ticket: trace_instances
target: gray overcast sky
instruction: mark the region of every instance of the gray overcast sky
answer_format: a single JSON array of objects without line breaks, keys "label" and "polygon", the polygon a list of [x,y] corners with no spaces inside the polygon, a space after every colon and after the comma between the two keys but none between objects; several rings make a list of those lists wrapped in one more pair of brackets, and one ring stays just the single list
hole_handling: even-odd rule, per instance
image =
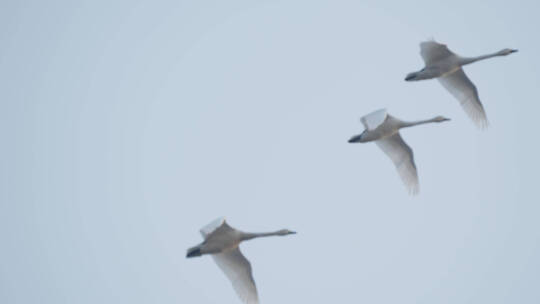
[{"label": "gray overcast sky", "polygon": [[[223,214],[233,226],[250,232],[290,228],[300,232],[295,236],[252,241],[242,245],[243,253],[251,260],[262,303],[540,303],[540,236],[538,188],[538,129],[540,62],[538,1],[127,1],[0,1],[0,139],[0,303],[239,303],[229,282],[209,257],[186,260],[185,249],[202,241],[197,229]],[[405,74],[423,67],[417,43],[433,37],[459,54],[474,56],[510,47],[521,52],[468,66],[465,70],[477,86],[492,126],[485,132],[477,130],[453,98],[435,81],[405,83]],[[346,142],[351,135],[362,131],[359,116],[383,107],[398,118],[414,120],[445,114],[452,122],[404,130],[401,135],[414,148],[421,186],[420,196],[409,197],[390,161],[374,144],[351,145]]]}]

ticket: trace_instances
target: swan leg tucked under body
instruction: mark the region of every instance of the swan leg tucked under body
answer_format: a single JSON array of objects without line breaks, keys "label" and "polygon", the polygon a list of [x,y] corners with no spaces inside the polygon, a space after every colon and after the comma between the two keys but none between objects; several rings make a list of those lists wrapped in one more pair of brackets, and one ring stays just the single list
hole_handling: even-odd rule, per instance
[{"label": "swan leg tucked under body", "polygon": [[253,277],[250,263],[241,252],[239,248],[239,244],[244,241],[260,237],[275,236],[283,236],[293,234],[296,232],[285,229],[267,233],[247,233],[233,228],[227,224],[224,218],[219,218],[201,229],[200,232],[204,239],[202,243],[192,248],[188,249],[186,257],[191,258],[207,254],[211,254],[216,263],[222,270],[231,282],[236,292],[243,302],[247,304],[254,304],[259,303],[256,286]]},{"label": "swan leg tucked under body", "polygon": [[446,117],[438,116],[431,119],[412,122],[402,121],[388,114],[386,110],[382,109],[369,114],[361,118],[362,123],[366,129],[363,133],[352,137],[348,143],[362,143],[374,141],[379,147],[393,162],[403,182],[411,194],[415,194],[419,192],[419,185],[417,171],[412,150],[405,142],[399,133],[399,129],[429,123],[437,123],[450,120]]},{"label": "swan leg tucked under body", "polygon": [[409,81],[413,81],[437,78],[442,85],[459,101],[464,110],[467,114],[479,128],[484,128],[488,126],[488,120],[478,94],[476,87],[463,71],[462,66],[482,60],[499,56],[505,56],[518,51],[513,49],[504,49],[498,52],[476,57],[462,57],[457,55],[449,50],[446,45],[438,43],[434,41],[427,41],[420,44],[421,51],[420,53],[425,63],[425,67],[420,71],[409,73],[404,80]]}]

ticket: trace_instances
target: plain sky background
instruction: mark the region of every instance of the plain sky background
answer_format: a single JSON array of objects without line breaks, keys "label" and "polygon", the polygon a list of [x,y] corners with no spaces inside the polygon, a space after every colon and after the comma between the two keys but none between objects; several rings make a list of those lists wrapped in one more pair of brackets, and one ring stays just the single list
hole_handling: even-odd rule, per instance
[{"label": "plain sky background", "polygon": [[[251,260],[262,303],[523,303],[540,303],[539,141],[538,128],[540,63],[538,1],[56,1],[3,1],[0,6],[0,303],[240,303],[229,282],[210,258],[185,259],[185,250],[201,241],[198,229],[219,216],[226,216],[232,226],[249,232],[289,228],[300,232],[294,236],[251,241],[242,245],[243,253]],[[507,47],[520,49],[518,54],[477,63],[464,69],[478,88],[491,125],[487,131],[478,131],[449,93],[436,81],[405,83],[404,75],[423,67],[418,43],[433,37],[457,53],[470,56],[490,53]],[[409,197],[390,161],[374,144],[347,144],[349,137],[363,130],[358,117],[383,107],[405,121],[445,115],[453,121],[403,130],[402,136],[414,148],[422,192],[416,197]]]}]

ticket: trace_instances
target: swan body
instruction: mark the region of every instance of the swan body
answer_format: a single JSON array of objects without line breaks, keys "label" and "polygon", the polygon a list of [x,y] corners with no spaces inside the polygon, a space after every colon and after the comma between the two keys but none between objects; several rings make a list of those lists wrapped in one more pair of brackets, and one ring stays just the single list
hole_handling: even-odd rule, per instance
[{"label": "swan body", "polygon": [[514,49],[504,49],[498,52],[481,56],[473,57],[462,57],[449,50],[446,45],[438,43],[434,41],[428,41],[420,43],[421,55],[425,63],[425,67],[420,71],[409,73],[404,80],[409,81],[416,81],[437,78],[442,85],[458,100],[465,111],[472,121],[480,128],[484,128],[488,126],[488,120],[483,106],[479,98],[478,92],[475,86],[463,71],[462,66],[482,60],[499,56],[505,56],[518,51]]},{"label": "swan body", "polygon": [[216,263],[222,270],[231,282],[237,294],[244,303],[249,304],[254,304],[259,303],[256,286],[253,277],[250,263],[241,252],[239,248],[239,244],[244,241],[260,237],[273,236],[283,236],[291,234],[295,234],[295,232],[285,229],[267,233],[248,233],[235,229],[228,225],[224,218],[218,218],[199,230],[205,240],[200,244],[188,249],[186,258],[190,258],[210,254]]},{"label": "swan body", "polygon": [[442,116],[438,116],[431,119],[412,122],[402,121],[388,114],[385,109],[381,109],[362,117],[361,121],[365,128],[364,132],[351,138],[348,143],[364,143],[374,141],[379,147],[393,162],[404,184],[411,194],[417,194],[419,191],[419,185],[417,171],[412,150],[405,142],[402,138],[399,132],[400,129],[428,123],[438,123],[450,120]]}]

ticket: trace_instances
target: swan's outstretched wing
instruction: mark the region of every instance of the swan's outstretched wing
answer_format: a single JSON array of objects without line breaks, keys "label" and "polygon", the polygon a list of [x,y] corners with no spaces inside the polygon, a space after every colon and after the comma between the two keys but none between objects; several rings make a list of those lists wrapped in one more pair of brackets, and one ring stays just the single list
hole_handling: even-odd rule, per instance
[{"label": "swan's outstretched wing", "polygon": [[375,129],[384,122],[388,115],[386,109],[380,109],[364,116],[360,119],[362,123],[367,130],[373,130]]},{"label": "swan's outstretched wing", "polygon": [[488,127],[488,121],[482,104],[480,101],[477,89],[461,68],[460,69],[448,75],[437,78],[442,85],[457,99],[458,99],[461,105],[467,114],[480,129]]},{"label": "swan's outstretched wing", "polygon": [[434,41],[428,41],[420,43],[420,49],[421,49],[420,53],[426,65],[426,66],[451,56],[454,56],[455,54],[449,50],[445,44],[441,44]]},{"label": "swan's outstretched wing", "polygon": [[394,134],[394,135],[377,140],[376,143],[384,153],[388,155],[393,162],[403,182],[411,194],[415,194],[419,192],[419,185],[416,166],[414,160],[412,149],[405,143],[399,133]]},{"label": "swan's outstretched wing", "polygon": [[252,271],[250,263],[243,255],[238,248],[233,249],[217,254],[213,254],[212,256],[217,264],[222,270],[231,282],[237,294],[245,304],[259,304],[256,286],[252,275]]},{"label": "swan's outstretched wing", "polygon": [[233,230],[233,228],[229,226],[226,222],[224,217],[220,217],[207,225],[200,229],[200,232],[204,239],[207,239],[209,235],[218,231],[221,232],[226,232],[230,230]]}]

